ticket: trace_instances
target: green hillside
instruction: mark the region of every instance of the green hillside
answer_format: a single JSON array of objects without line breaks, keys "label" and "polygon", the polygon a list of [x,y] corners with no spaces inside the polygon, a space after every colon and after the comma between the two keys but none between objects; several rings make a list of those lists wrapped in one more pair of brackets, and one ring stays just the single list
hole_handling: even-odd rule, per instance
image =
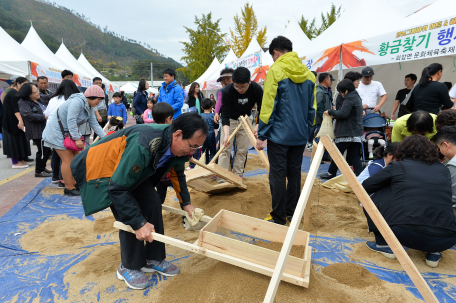
[{"label": "green hillside", "polygon": [[[48,3],[44,3],[33,0],[0,0],[0,26],[6,31],[17,41],[21,43],[25,37],[30,27],[30,20],[43,41],[52,51],[56,52],[62,40],[73,55],[78,58],[81,50],[96,69],[100,71],[111,80],[132,79],[136,80],[142,77],[150,78],[150,62],[154,63],[154,79],[162,78],[161,72],[165,67],[176,68],[183,66],[172,59],[159,54],[157,50],[146,44],[140,45],[140,41],[135,41],[122,36],[93,24],[80,12],[71,11],[63,7],[56,7]],[[146,68],[149,66],[148,70],[138,69],[138,65]]]}]

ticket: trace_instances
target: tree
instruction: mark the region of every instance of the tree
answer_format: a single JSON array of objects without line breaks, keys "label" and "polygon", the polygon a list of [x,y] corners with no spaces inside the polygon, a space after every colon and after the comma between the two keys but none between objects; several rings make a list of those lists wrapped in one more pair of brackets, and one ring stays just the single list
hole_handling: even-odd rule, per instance
[{"label": "tree", "polygon": [[301,16],[301,18],[298,23],[299,23],[299,25],[308,38],[311,40],[316,37],[316,33],[315,18],[310,23],[309,19],[305,19],[304,16]]},{"label": "tree", "polygon": [[263,47],[265,46],[267,40],[266,35],[267,29],[267,25],[262,29],[258,30],[258,24],[257,19],[255,13],[253,9],[253,5],[246,3],[241,10],[241,16],[239,17],[237,13],[234,19],[235,24],[234,28],[234,32],[230,27],[231,38],[230,45],[237,57],[241,56],[247,48],[251,41],[254,36],[257,36],[257,40],[260,46]]},{"label": "tree", "polygon": [[197,26],[196,30],[184,26],[189,36],[190,42],[180,42],[185,47],[181,50],[186,54],[180,59],[187,63],[187,67],[178,69],[191,81],[194,81],[205,72],[212,62],[215,56],[220,59],[224,58],[229,48],[224,41],[226,34],[221,34],[219,24],[221,19],[214,21],[212,19],[212,13],[208,13],[207,15],[203,14],[201,18],[196,17],[194,22]]},{"label": "tree", "polygon": [[322,24],[320,28],[316,31],[317,36],[319,35],[323,32],[330,26],[340,17],[342,5],[341,7],[340,5],[338,9],[333,3],[330,11],[325,14],[322,12],[321,14]]}]

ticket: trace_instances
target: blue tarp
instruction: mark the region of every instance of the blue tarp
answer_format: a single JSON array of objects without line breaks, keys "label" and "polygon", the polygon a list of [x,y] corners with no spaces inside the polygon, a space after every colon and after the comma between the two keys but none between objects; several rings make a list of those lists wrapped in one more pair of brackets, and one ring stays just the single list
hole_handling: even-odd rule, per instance
[{"label": "blue tarp", "polygon": [[[48,218],[60,215],[81,219],[84,217],[80,197],[67,197],[60,195],[44,195],[40,192],[45,188],[55,186],[51,184],[49,179],[45,179],[29,193],[5,215],[0,218],[0,286],[0,302],[10,301],[14,299],[18,302],[30,302],[35,298],[39,297],[41,302],[52,302],[58,299],[67,299],[69,285],[65,285],[64,275],[71,267],[87,258],[94,250],[89,246],[75,254],[49,255],[41,255],[37,253],[23,250],[19,241],[23,234],[16,234],[23,231],[23,226],[28,224],[27,229],[33,230]],[[336,262],[353,262],[349,257],[353,245],[366,240],[360,239],[352,239],[323,237],[319,236],[316,242],[313,236],[311,240],[312,246],[316,245],[313,261],[318,264],[325,266]],[[363,266],[381,279],[389,282],[402,284],[417,297],[422,298],[404,271],[396,271],[378,266],[367,262],[354,262]],[[456,287],[441,280],[447,278],[456,277],[456,270],[454,275],[446,275],[429,272],[422,273],[441,302],[456,302]],[[143,291],[146,296],[152,288],[167,280],[156,273],[149,277],[153,286]],[[169,255],[168,260],[179,263],[179,259],[193,257],[191,253],[186,252],[178,256]],[[244,177],[268,173],[263,169],[245,173]],[[310,166],[310,158],[304,157],[302,171],[307,172]],[[87,284],[81,291],[81,295],[93,288],[94,283],[87,280]],[[113,239],[107,239],[105,243],[95,245],[114,245]],[[321,172],[325,172],[329,166],[325,164],[321,166]],[[115,280],[112,287],[105,290],[106,293],[113,292]],[[234,235],[246,240],[247,235]],[[125,298],[122,302],[128,302]]]}]

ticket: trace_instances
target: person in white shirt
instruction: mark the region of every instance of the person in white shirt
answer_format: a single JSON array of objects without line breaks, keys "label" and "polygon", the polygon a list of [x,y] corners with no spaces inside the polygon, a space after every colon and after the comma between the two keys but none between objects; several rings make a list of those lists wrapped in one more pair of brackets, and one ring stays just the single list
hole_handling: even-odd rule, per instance
[{"label": "person in white shirt", "polygon": [[[380,82],[372,80],[374,73],[373,69],[371,67],[367,67],[362,70],[362,79],[357,91],[360,96],[362,100],[363,105],[363,109],[366,110],[366,114],[379,111],[387,99],[387,95],[385,90]],[[380,101],[377,106],[377,101],[378,97],[381,97]],[[372,109],[374,110],[367,110]]]},{"label": "person in white shirt", "polygon": [[452,102],[453,100],[453,104],[455,102],[456,98],[456,85],[454,85],[449,92],[449,95]]}]

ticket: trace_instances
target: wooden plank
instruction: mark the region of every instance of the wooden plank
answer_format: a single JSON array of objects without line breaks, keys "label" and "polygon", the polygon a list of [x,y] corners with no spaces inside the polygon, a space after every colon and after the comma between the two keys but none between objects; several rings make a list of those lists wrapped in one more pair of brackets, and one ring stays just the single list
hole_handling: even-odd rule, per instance
[{"label": "wooden plank", "polygon": [[267,156],[263,149],[261,151],[257,149],[256,144],[257,139],[255,137],[253,132],[251,128],[251,124],[248,123],[251,121],[247,122],[246,119],[242,116],[240,116],[240,118],[244,125],[244,128],[249,138],[258,154],[258,155],[268,171],[269,171],[269,161]]},{"label": "wooden plank", "polygon": [[[106,134],[106,130],[109,128],[110,124],[109,121],[108,121],[103,129],[103,130]],[[92,144],[95,143],[100,140],[100,139],[99,135],[92,143]]]},{"label": "wooden plank", "polygon": [[218,194],[233,190],[233,189],[238,188],[236,185],[227,182],[220,184],[212,185],[200,179],[195,179],[197,180],[187,181],[187,185],[207,194]]},{"label": "wooden plank", "polygon": [[[196,253],[239,267],[245,269],[253,271],[268,276],[272,276],[273,270],[270,268],[256,264],[252,262],[247,261],[221,253],[212,251],[198,246],[194,244],[189,243],[160,234],[152,233],[154,240]],[[302,278],[293,276],[285,273],[282,278],[283,281],[291,283],[297,285],[302,285],[303,281]],[[131,227],[120,222],[114,222],[114,227],[129,232],[135,233]]]},{"label": "wooden plank", "polygon": [[368,194],[364,189],[336,146],[334,145],[329,136],[325,136],[320,139],[333,159],[351,187],[366,211],[380,232],[418,290],[426,302],[438,302],[438,301],[434,294],[400,243],[397,239],[389,226],[380,213]]},{"label": "wooden plank", "polygon": [[[288,230],[287,226],[280,225],[244,215],[225,210],[222,218],[221,227],[241,233],[258,238],[274,242],[284,242]],[[293,244],[296,245],[305,245],[308,240],[309,236],[308,232],[298,231],[297,235]]]},{"label": "wooden plank", "polygon": [[[220,138],[219,150],[215,155],[211,161],[210,160],[209,164],[213,164],[218,158],[225,148],[226,147],[222,147],[221,145],[224,138],[221,138],[221,135]],[[232,142],[231,141],[243,125],[240,123],[239,123],[235,130],[231,133],[228,139],[228,142]]]},{"label": "wooden plank", "polygon": [[[163,210],[171,212],[182,216],[186,216],[187,212],[183,210],[179,209],[167,205],[163,205],[162,203],[162,208]],[[200,220],[200,221],[205,222],[209,222],[213,219],[211,217],[204,215],[203,216]]]},{"label": "wooden plank", "polygon": [[213,175],[213,173],[201,167],[195,167],[194,169],[188,170],[185,171],[186,179],[187,182],[201,178],[211,176]]},{"label": "wooden plank", "polygon": [[311,260],[308,255],[308,250],[310,250],[312,249],[309,244],[310,238],[309,236],[305,245],[306,249],[305,249],[303,258],[304,262],[302,269],[301,277],[304,278],[305,278],[306,273],[308,266],[310,271],[310,264]]},{"label": "wooden plank", "polygon": [[[309,231],[309,226],[310,222],[311,212],[312,201],[308,201],[304,212],[303,229],[305,231]],[[311,163],[312,163],[315,153],[318,147],[318,145],[314,139],[313,142],[313,146],[312,150]]]},{"label": "wooden plank", "polygon": [[222,215],[224,211],[222,208],[214,217],[200,230],[200,234],[205,231],[215,233],[220,226],[221,225]]},{"label": "wooden plank", "polygon": [[[251,262],[273,269],[279,256],[278,252],[258,246],[212,233],[206,231],[203,240],[202,247]],[[301,277],[304,260],[296,257],[289,256],[284,272],[294,276]]]},{"label": "wooden plank", "polygon": [[190,160],[191,162],[201,166],[201,167],[226,180],[226,181],[236,185],[240,188],[245,189],[248,187],[242,182],[242,178],[236,175],[231,172],[226,170],[220,166],[214,163],[207,165],[195,159],[191,158]]},{"label": "wooden plank", "polygon": [[307,246],[307,249],[305,250],[306,256],[304,261],[305,263],[305,268],[303,277],[303,283],[301,286],[307,288],[309,287],[310,273],[311,264],[312,248],[311,246]]},{"label": "wooden plank", "polygon": [[300,196],[289,228],[275,268],[264,301],[266,303],[273,303],[286,263],[290,251],[293,243],[309,197],[324,152],[323,144],[320,144],[317,149],[314,160],[311,165],[302,191]]}]

